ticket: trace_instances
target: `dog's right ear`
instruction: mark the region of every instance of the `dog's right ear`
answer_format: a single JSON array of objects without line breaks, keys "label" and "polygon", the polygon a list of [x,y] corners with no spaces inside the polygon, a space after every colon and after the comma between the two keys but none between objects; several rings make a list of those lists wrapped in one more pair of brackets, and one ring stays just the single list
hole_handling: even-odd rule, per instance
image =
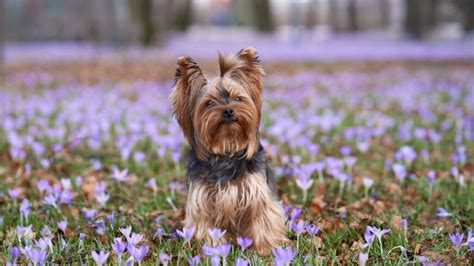
[{"label": "dog's right ear", "polygon": [[199,95],[200,90],[207,82],[198,64],[190,57],[178,57],[177,67],[175,75],[175,83],[170,98],[172,110],[190,145],[192,144],[193,129],[192,124],[192,119],[194,110],[194,106]]}]

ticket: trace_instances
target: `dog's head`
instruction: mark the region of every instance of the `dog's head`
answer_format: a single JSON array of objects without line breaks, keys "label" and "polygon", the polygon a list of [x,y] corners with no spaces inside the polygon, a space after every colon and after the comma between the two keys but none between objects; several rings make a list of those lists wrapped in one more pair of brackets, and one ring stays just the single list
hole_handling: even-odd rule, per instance
[{"label": "dog's head", "polygon": [[227,156],[231,156],[239,152],[244,151],[248,159],[258,150],[258,128],[260,121],[260,115],[262,92],[262,78],[265,73],[260,63],[255,49],[248,47],[235,54],[224,56],[219,53],[220,76],[210,79],[206,79],[197,63],[191,57],[179,57],[175,76],[176,82],[170,97],[172,109],[187,140],[200,160],[205,160],[210,154]]}]

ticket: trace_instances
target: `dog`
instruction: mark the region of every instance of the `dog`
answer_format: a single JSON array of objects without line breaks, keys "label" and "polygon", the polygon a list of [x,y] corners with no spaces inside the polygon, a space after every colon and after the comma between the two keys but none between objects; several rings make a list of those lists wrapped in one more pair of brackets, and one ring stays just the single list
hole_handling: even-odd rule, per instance
[{"label": "dog", "polygon": [[184,226],[189,227],[194,226],[194,237],[198,240],[208,239],[207,232],[213,228],[225,229],[225,234],[222,240],[239,236],[253,238],[252,248],[262,254],[268,253],[270,249],[286,241],[285,213],[278,199],[276,181],[265,156],[264,150],[259,140],[259,126],[261,118],[263,79],[265,73],[254,48],[250,47],[224,57],[220,52],[218,57],[220,72],[220,76],[210,79],[205,78],[199,65],[190,57],[178,57],[175,79],[175,84],[170,95],[170,101],[174,115],[190,147],[188,154],[187,171],[188,192],[186,204]]}]

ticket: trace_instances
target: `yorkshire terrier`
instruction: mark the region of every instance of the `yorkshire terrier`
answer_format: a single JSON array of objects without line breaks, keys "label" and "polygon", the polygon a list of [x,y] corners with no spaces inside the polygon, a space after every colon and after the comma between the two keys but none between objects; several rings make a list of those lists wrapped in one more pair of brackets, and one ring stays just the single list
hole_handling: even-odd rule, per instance
[{"label": "yorkshire terrier", "polygon": [[263,81],[264,71],[254,48],[249,47],[227,57],[219,53],[220,76],[208,80],[203,74],[199,65],[191,57],[182,57],[178,59],[174,87],[170,97],[173,112],[190,146],[188,155],[187,178],[189,189],[186,205],[186,214],[184,225],[188,227],[195,226],[194,237],[199,240],[207,237],[208,229],[219,228],[227,230],[224,238],[240,236],[253,238],[252,248],[261,253],[268,253],[271,248],[277,246],[286,239],[284,211],[277,195],[276,182],[265,156],[264,150],[259,140],[259,126],[261,115]]}]

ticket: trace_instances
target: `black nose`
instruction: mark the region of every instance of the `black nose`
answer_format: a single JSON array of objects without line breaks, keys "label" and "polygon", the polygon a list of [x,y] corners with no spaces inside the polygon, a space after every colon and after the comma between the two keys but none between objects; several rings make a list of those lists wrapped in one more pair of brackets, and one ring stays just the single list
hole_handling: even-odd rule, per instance
[{"label": "black nose", "polygon": [[229,118],[233,117],[234,113],[234,110],[230,108],[225,108],[223,111],[223,117],[225,118]]}]

